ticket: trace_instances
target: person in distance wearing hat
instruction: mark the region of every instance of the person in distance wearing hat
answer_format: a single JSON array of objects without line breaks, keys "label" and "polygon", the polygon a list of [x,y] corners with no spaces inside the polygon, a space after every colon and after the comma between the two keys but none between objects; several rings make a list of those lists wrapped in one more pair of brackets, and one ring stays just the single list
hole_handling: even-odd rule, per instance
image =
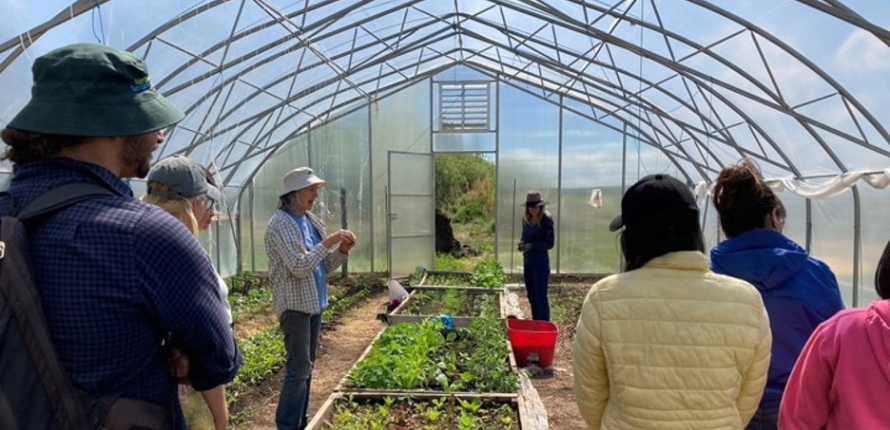
[{"label": "person in distance wearing hat", "polygon": [[621,230],[620,243],[626,265],[625,272],[602,279],[592,287],[583,304],[576,330],[573,353],[576,401],[589,429],[660,428],[691,429],[744,429],[756,411],[764,390],[770,359],[771,335],[769,321],[759,292],[746,281],[710,272],[699,222],[699,210],[691,191],[686,185],[671,176],[659,174],[645,177],[628,189],[622,199],[621,214],[609,225],[612,231]]},{"label": "person in distance wearing hat", "polygon": [[269,259],[269,275],[272,285],[274,310],[278,314],[287,353],[286,369],[276,413],[277,429],[304,429],[308,423],[308,408],[312,369],[316,356],[321,325],[321,315],[328,305],[327,275],[343,263],[356,242],[355,234],[347,230],[340,230],[328,236],[320,218],[311,212],[325,182],[306,166],[289,171],[283,178],[278,207],[269,222],[265,238],[266,253]]},{"label": "person in distance wearing hat", "polygon": [[[144,202],[158,206],[182,222],[192,235],[196,237],[201,231],[207,231],[214,217],[214,206],[222,201],[221,191],[212,183],[212,177],[206,169],[184,156],[172,156],[164,159],[156,163],[149,172],[147,179],[147,194],[143,197]],[[224,384],[202,392],[202,396],[210,411],[213,419],[215,430],[224,430],[227,426],[229,417]],[[217,278],[220,294],[226,308],[227,320],[230,326],[234,323],[228,298],[228,287],[217,272]],[[188,357],[183,356],[179,346],[172,344],[172,355],[180,361],[189,361]]]},{"label": "person in distance wearing hat", "polygon": [[539,192],[533,191],[528,193],[526,201],[523,205],[525,209],[522,222],[522,234],[518,249],[523,253],[524,265],[523,275],[528,298],[534,320],[550,321],[550,312],[548,296],[548,286],[550,271],[549,256],[548,251],[554,247],[554,223],[552,218],[545,208],[546,203]]},{"label": "person in distance wearing hat", "polygon": [[137,201],[124,178],[145,178],[154,152],[165,139],[164,130],[177,124],[184,116],[154,89],[143,61],[129,52],[93,44],[75,44],[56,49],[34,60],[32,98],[2,131],[2,138],[10,147],[5,156],[15,167],[8,194],[0,196],[0,216],[14,215],[51,190],[72,184],[84,184],[106,192],[62,208],[27,226],[34,276],[55,350],[74,386],[92,397],[116,399],[106,417],[97,417],[99,425],[118,429],[110,421],[142,418],[116,409],[123,398],[140,402],[153,420],[124,423],[124,427],[185,429],[186,425],[178,399],[177,379],[171,377],[168,361],[171,357],[162,339],[181,346],[191,360],[187,381],[199,392],[233,381],[241,362],[219,290],[215,271],[201,246],[180,222],[159,208]]}]

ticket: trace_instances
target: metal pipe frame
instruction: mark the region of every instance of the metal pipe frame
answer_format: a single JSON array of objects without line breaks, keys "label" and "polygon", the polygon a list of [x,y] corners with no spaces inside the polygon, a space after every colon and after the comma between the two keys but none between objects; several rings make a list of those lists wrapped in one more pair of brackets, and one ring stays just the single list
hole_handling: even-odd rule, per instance
[{"label": "metal pipe frame", "polygon": [[[214,76],[219,81],[187,107],[187,116],[204,111],[195,130],[183,125],[170,129],[169,143],[178,128],[193,134],[187,145],[164,154],[192,153],[201,145],[209,145],[209,157],[227,170],[224,184],[249,188],[251,223],[253,219],[253,177],[266,161],[296,137],[337,117],[359,103],[370,103],[460,63],[503,83],[544,100],[563,108],[625,135],[630,131],[642,142],[659,150],[692,182],[691,172],[707,181],[726,164],[712,144],[721,145],[736,154],[770,164],[799,178],[806,177],[773,137],[730,97],[740,97],[779,114],[795,124],[826,154],[841,174],[849,168],[821,133],[829,133],[845,144],[855,144],[885,159],[890,158],[890,135],[882,122],[826,71],[769,31],[706,0],[685,1],[738,27],[737,31],[707,45],[666,28],[656,3],[651,0],[652,16],[636,16],[630,12],[638,2],[584,0],[489,0],[489,5],[472,14],[459,9],[457,2],[440,13],[429,12],[433,0],[399,0],[377,8],[372,0],[358,0],[336,9],[336,0],[317,0],[286,14],[266,0],[241,1],[226,38],[197,54],[162,37],[166,32],[230,1],[214,0],[183,13],[159,25],[127,48],[147,56],[155,40],[190,57],[158,80],[157,87],[167,95],[179,94]],[[831,88],[829,93],[792,105],[786,98],[775,76],[764,43],[787,54]],[[110,0],[77,0],[47,21],[0,44],[0,77],[36,40],[65,23],[104,4]],[[795,0],[800,4],[870,33],[890,47],[890,31],[871,22],[837,0]],[[747,32],[769,79],[761,80],[712,49]],[[859,136],[847,133],[799,111],[805,106],[829,101],[842,103]],[[617,64],[613,48],[673,73],[656,82]],[[643,47],[641,43],[617,36],[615,30],[623,24],[654,32],[664,40],[668,56]],[[749,91],[684,63],[701,54],[757,89]],[[284,29],[286,34],[247,53],[228,59],[232,43],[273,28]],[[266,83],[253,83],[251,71],[278,65],[289,53],[298,56],[298,65]],[[858,188],[854,186],[855,238],[854,304],[858,298],[858,274],[861,240]],[[269,17],[237,32],[243,9],[250,4]],[[582,53],[561,42],[557,30],[591,42],[591,48]],[[262,94],[277,100],[245,117],[244,108]],[[199,64],[209,64],[212,70],[172,86],[177,78]],[[368,25],[399,15],[400,22],[370,31]],[[807,199],[807,249],[812,243],[812,208]],[[759,152],[743,146],[735,134],[749,131],[747,139],[759,148]],[[509,25],[504,11],[523,15],[522,25]],[[327,68],[331,73],[299,81],[307,72]],[[591,107],[588,113],[566,106],[565,99]],[[607,17],[614,20],[606,32],[594,25]],[[254,91],[232,98],[238,83]],[[682,85],[679,92],[664,85],[677,77]],[[863,122],[878,134],[873,143],[863,129]],[[290,80],[285,97],[272,89]],[[693,50],[677,59],[675,45]],[[253,231],[251,227],[251,266],[255,269]],[[307,51],[318,60],[303,65]],[[238,70],[223,80],[223,73],[238,66]],[[777,161],[767,152],[764,143],[779,157]],[[248,174],[240,171],[258,159]],[[649,95],[653,91],[666,97],[665,101]],[[581,7],[584,17],[578,19],[575,7]],[[324,52],[319,47],[326,43],[335,43]],[[560,164],[562,153],[562,123],[560,127]],[[208,60],[220,52],[218,64]],[[214,140],[224,140],[219,149],[214,146]],[[495,114],[499,122],[499,94]],[[310,12],[317,16],[307,23]]]},{"label": "metal pipe frame", "polygon": [[[670,51],[673,52],[670,46],[669,40],[673,39],[690,46],[696,47],[695,42],[686,40],[679,36],[670,32],[663,27],[657,9],[653,6],[659,24],[655,24],[643,21],[628,15],[629,8],[623,11],[618,11],[617,5],[607,8],[594,4],[578,0],[569,0],[573,3],[582,5],[586,13],[588,9],[601,13],[600,17],[596,19],[598,20],[610,15],[616,18],[616,23],[613,27],[620,21],[625,21],[648,28],[649,29],[661,33],[664,37]],[[503,7],[509,8],[515,11],[522,12],[537,18],[548,16],[559,18],[558,22],[547,21],[551,22],[551,30],[554,35],[556,34],[555,29],[557,24],[564,29],[572,30],[571,26],[566,24],[577,24],[577,20],[573,21],[570,17],[551,4],[546,2],[532,2],[526,1],[522,2],[529,8],[521,8],[514,5],[505,4],[504,2],[493,1],[492,3],[500,6],[498,11],[503,18]],[[330,2],[321,2],[287,15],[277,14],[273,14],[274,19],[260,24],[230,37],[225,41],[206,51],[206,52],[211,53],[219,49],[228,49],[229,44],[240,38],[261,30],[275,25],[279,25],[298,16],[302,16],[305,23],[305,17],[308,12],[330,4]],[[762,37],[781,47],[793,55],[801,61],[805,61],[805,58],[795,52],[791,52],[789,47],[782,45],[780,41],[768,33],[756,27],[736,16],[714,6],[706,3],[701,0],[687,0],[699,6],[718,13],[722,16],[744,26],[751,32],[752,36],[755,32]],[[301,33],[306,34],[315,29],[323,29],[352,12],[359,10],[367,3],[364,2],[357,2],[335,13],[321,18],[310,25],[315,24],[315,27],[300,27]],[[866,110],[862,109],[858,102],[840,87],[837,93],[842,95],[845,105],[851,104],[874,125],[877,125],[876,129],[883,135],[885,134],[882,127],[870,116]],[[455,8],[454,13],[444,17],[445,20],[449,19],[453,19],[452,28],[456,28],[460,31],[456,36],[462,40],[466,33],[462,23],[471,18],[463,16],[461,12]],[[415,6],[419,1],[400,3],[397,7],[391,8],[372,17],[372,19],[397,11],[401,11],[405,14],[402,21],[403,28],[409,7],[415,10],[423,11]],[[863,27],[868,29],[869,24],[860,17],[857,18],[849,13],[850,11],[840,8],[835,8],[839,14],[843,12],[838,18]],[[181,23],[224,2],[220,1],[211,3],[177,18],[177,23]],[[152,36],[158,36],[165,31],[172,28],[173,24],[168,22],[158,28],[149,35],[132,46],[134,49],[153,40]],[[621,44],[602,36],[603,42],[598,43],[597,53],[601,52],[605,46],[607,52],[610,50],[609,45],[621,46]],[[703,53],[716,57],[706,46],[698,46],[698,51],[694,54]],[[819,143],[820,139],[811,126],[806,125],[802,123],[805,129],[812,134],[815,140]],[[557,44],[554,49],[557,53],[557,57],[561,57],[565,49]],[[721,134],[726,131],[726,127],[709,127],[714,131]],[[828,76],[814,67],[810,67],[817,73],[824,78]],[[307,45],[315,42],[304,38],[300,45]],[[362,22],[349,24],[351,26],[360,26],[367,22],[367,20],[363,20]],[[250,55],[258,55],[265,50],[261,48]],[[684,82],[684,86],[687,86],[687,92],[691,94],[686,83],[686,75],[682,76]],[[762,88],[766,94],[772,94],[771,90]],[[700,143],[696,142],[700,153],[703,149]],[[842,163],[837,165],[843,172],[845,169]],[[801,3],[813,6],[812,2],[801,1]],[[823,124],[814,124],[814,126],[824,129]],[[827,13],[830,11],[823,8],[815,8]],[[856,143],[868,143],[863,140],[857,139]],[[226,147],[227,153],[231,153],[232,147]],[[299,34],[291,34],[291,38],[295,38]],[[463,57],[464,53],[462,50],[457,52]],[[852,136],[847,135],[843,137],[849,140]],[[200,60],[191,60],[190,63],[193,64]],[[514,48],[521,47],[525,42],[521,44],[513,47]],[[341,27],[335,33],[345,30]],[[174,76],[181,72],[175,72],[170,75]],[[702,112],[698,111],[699,116],[703,118]],[[270,45],[276,46],[282,42],[275,41],[279,43]],[[727,60],[721,60],[717,57],[718,61],[725,62]],[[491,9],[490,7],[482,11],[484,12]],[[830,148],[828,148],[827,153],[831,154]],[[658,117],[659,122],[663,120],[663,118]],[[709,133],[706,126],[705,134]],[[691,103],[696,101],[691,97]],[[855,120],[855,114],[850,116]],[[801,118],[794,116],[800,122]],[[758,40],[754,37],[755,45]],[[383,63],[378,66],[383,68]],[[835,84],[832,80],[829,84]],[[670,129],[666,124],[666,130]],[[839,160],[833,157],[837,163]],[[633,103],[632,99],[627,102]],[[609,32],[605,34],[612,36]],[[507,39],[512,40],[513,36]],[[558,62],[562,58],[557,58]],[[337,82],[342,81],[337,78]],[[753,137],[757,138],[756,133]],[[778,93],[774,96],[778,97]],[[214,136],[211,132],[210,136]],[[809,66],[809,63],[804,63]]]}]

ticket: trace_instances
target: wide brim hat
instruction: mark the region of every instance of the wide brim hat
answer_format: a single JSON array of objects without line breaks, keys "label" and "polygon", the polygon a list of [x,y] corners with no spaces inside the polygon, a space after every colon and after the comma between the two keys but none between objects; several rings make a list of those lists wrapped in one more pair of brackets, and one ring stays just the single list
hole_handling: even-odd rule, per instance
[{"label": "wide brim hat", "polygon": [[140,135],[170,127],[183,119],[183,114],[153,88],[144,62],[132,53],[96,44],[74,44],[50,52],[36,59],[32,68],[33,75],[32,98],[6,127],[38,134],[95,137],[115,137]]},{"label": "wide brim hat", "polygon": [[307,167],[300,167],[290,171],[282,178],[282,186],[279,195],[283,196],[292,192],[301,190],[313,185],[325,185],[326,181],[316,176],[311,168]]},{"label": "wide brim hat", "polygon": [[526,199],[525,203],[524,203],[519,206],[532,207],[538,207],[546,205],[548,202],[542,199],[542,196],[540,192],[533,191],[528,193]]},{"label": "wide brim hat", "polygon": [[689,187],[672,176],[664,174],[648,175],[641,179],[626,191],[621,201],[621,213],[611,221],[608,228],[613,232],[625,227],[631,228],[648,224],[671,222],[682,222],[690,220],[698,220],[699,208]]}]

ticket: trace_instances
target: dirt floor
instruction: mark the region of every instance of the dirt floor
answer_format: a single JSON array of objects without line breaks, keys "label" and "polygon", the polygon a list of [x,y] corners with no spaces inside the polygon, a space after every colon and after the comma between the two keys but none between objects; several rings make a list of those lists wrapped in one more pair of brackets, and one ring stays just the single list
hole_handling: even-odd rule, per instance
[{"label": "dirt floor", "polygon": [[[583,430],[587,428],[581,416],[575,401],[573,373],[571,363],[574,332],[581,306],[591,284],[572,284],[550,285],[551,320],[558,325],[560,332],[555,360],[551,373],[531,377],[532,382],[539,394],[548,413],[550,428],[558,430]],[[526,318],[530,318],[531,312],[523,290],[515,290],[520,299],[520,305]]]},{"label": "dirt floor", "polygon": [[[313,416],[376,335],[384,328],[384,324],[376,319],[376,315],[384,310],[387,299],[387,292],[381,292],[374,295],[357,307],[349,311],[334,325],[323,330],[311,387],[309,417]],[[275,415],[278,397],[284,373],[283,369],[267,379],[250,397],[244,404],[243,410],[247,412],[246,419],[237,427],[247,429],[275,429]]]}]

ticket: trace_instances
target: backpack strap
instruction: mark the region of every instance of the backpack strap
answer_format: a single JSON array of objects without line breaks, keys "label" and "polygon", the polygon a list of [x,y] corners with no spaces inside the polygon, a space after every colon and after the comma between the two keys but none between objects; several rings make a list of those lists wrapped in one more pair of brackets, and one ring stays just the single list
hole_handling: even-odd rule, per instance
[{"label": "backpack strap", "polygon": [[0,222],[0,240],[4,245],[4,254],[0,263],[0,294],[3,302],[7,305],[22,336],[23,346],[36,369],[43,387],[48,389],[47,394],[54,407],[53,417],[59,428],[83,429],[89,426],[85,409],[79,398],[72,393],[76,392],[57,355],[47,331],[47,324],[39,296],[34,287],[24,236],[24,228],[15,217],[1,217]]},{"label": "backpack strap", "polygon": [[17,218],[22,221],[35,218],[64,208],[77,203],[102,196],[113,196],[117,195],[107,188],[97,184],[91,183],[74,183],[57,187],[50,190],[41,195],[30,203],[18,213]]}]

